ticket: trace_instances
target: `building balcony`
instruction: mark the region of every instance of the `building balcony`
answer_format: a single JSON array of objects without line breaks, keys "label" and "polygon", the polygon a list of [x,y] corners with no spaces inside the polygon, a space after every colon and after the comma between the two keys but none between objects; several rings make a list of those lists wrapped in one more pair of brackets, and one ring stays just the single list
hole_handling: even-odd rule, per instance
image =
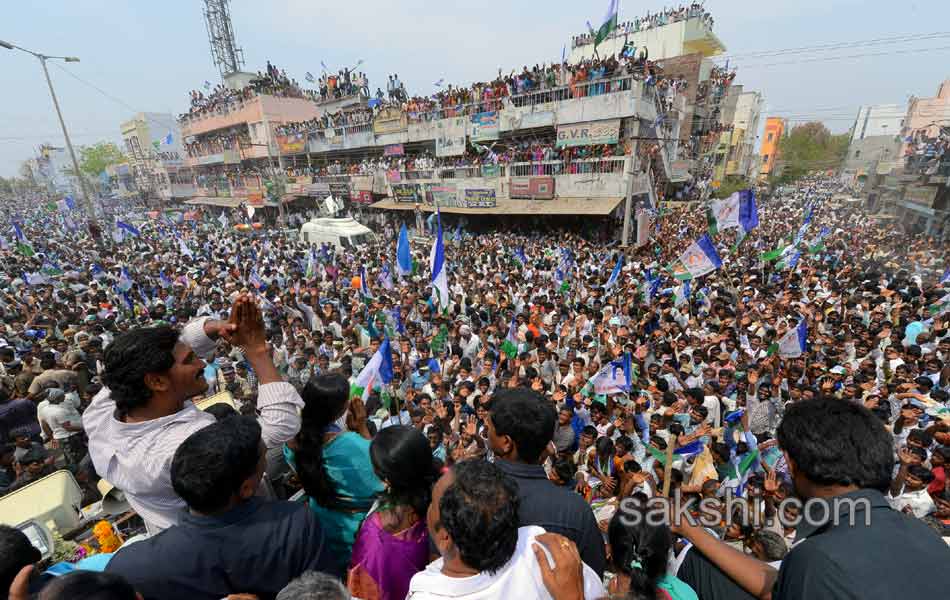
[{"label": "building balcony", "polygon": [[310,120],[317,117],[321,112],[315,103],[308,99],[279,97],[266,95],[259,95],[247,99],[235,101],[224,105],[215,110],[186,116],[180,120],[181,133],[184,138],[192,137],[219,130],[249,123],[262,122],[266,117],[272,125]]}]

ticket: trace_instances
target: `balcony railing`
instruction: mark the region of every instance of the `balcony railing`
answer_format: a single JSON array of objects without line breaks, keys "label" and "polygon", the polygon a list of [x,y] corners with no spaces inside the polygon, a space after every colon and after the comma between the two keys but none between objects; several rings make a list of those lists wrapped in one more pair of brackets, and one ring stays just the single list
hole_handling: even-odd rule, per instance
[{"label": "balcony railing", "polygon": [[567,85],[510,96],[511,106],[522,107],[606,94],[629,91],[643,85],[641,81],[636,80],[632,75],[613,78],[604,78]]}]

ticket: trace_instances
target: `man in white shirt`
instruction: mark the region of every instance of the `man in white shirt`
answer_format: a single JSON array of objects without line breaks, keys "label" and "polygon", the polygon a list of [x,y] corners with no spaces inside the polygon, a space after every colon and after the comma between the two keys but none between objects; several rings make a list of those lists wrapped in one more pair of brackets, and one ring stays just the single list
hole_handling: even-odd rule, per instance
[{"label": "man in white shirt", "polygon": [[931,471],[921,465],[919,457],[914,454],[907,448],[902,448],[897,452],[900,464],[897,474],[892,481],[889,492],[886,498],[888,503],[895,510],[911,514],[920,519],[935,511],[936,505],[927,490],[928,485],[932,482],[934,477]]},{"label": "man in white shirt", "polygon": [[[518,491],[515,482],[495,465],[486,461],[472,460],[458,463],[436,483],[427,516],[430,537],[442,556],[412,577],[407,600],[446,598],[474,600],[504,598],[551,600],[552,596],[545,587],[540,560],[549,561],[545,566],[549,571],[551,558],[549,551],[535,540],[546,531],[537,525],[518,528]],[[593,569],[583,563],[584,599],[606,598],[606,590]],[[574,552],[578,562],[577,549],[565,537],[555,540],[565,551]]]},{"label": "man in white shirt", "polygon": [[51,430],[54,445],[63,450],[68,465],[77,465],[86,456],[86,440],[82,425],[82,417],[78,409],[79,407],[78,398],[71,394],[67,396],[63,390],[58,388],[51,388],[46,391],[48,404],[44,411],[44,417]]},{"label": "man in white shirt", "polygon": [[276,447],[294,437],[300,428],[299,410],[304,404],[292,386],[283,381],[274,365],[266,344],[260,310],[250,296],[242,295],[235,302],[228,322],[199,318],[186,325],[180,335],[170,327],[157,327],[132,330],[116,339],[105,353],[104,387],[84,413],[84,425],[89,437],[89,452],[98,473],[125,493],[130,504],[144,520],[149,531],[154,533],[177,523],[185,504],[171,488],[170,467],[175,450],[190,434],[214,422],[214,417],[196,408],[190,399],[205,393],[208,386],[202,374],[206,363],[198,356],[213,357],[216,338],[223,338],[240,347],[258,378],[259,388],[257,405],[263,441],[268,448]]}]

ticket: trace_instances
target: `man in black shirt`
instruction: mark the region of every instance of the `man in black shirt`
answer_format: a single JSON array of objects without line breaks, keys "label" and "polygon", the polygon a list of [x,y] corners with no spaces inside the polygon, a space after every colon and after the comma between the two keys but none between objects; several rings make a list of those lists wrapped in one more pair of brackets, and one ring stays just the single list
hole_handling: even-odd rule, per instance
[{"label": "man in black shirt", "polygon": [[890,484],[894,464],[892,435],[885,429],[883,423],[862,405],[843,400],[823,398],[789,403],[776,436],[785,455],[798,497],[806,502],[801,512],[804,519],[796,528],[796,542],[778,570],[721,542],[693,523],[673,523],[673,530],[687,538],[698,551],[756,597],[789,600],[825,598],[870,600],[900,598],[938,598],[947,596],[945,570],[950,561],[950,548],[921,521],[891,509],[882,494]]},{"label": "man in black shirt", "polygon": [[206,427],[188,437],[175,452],[171,467],[172,486],[189,506],[178,524],[153,537],[118,550],[105,570],[124,576],[147,600],[169,598],[220,600],[230,594],[244,593],[254,594],[261,598],[273,598],[287,583],[308,570],[326,570],[327,562],[320,525],[306,504],[293,502],[266,502],[255,496],[267,462],[259,424],[250,417],[234,416]]},{"label": "man in black shirt", "polygon": [[527,388],[500,390],[492,399],[490,413],[486,421],[489,443],[496,458],[495,464],[516,481],[519,487],[519,526],[535,525],[542,527],[547,531],[564,535],[577,545],[582,560],[598,574],[602,577],[606,564],[604,540],[590,507],[581,496],[569,489],[557,486],[549,480],[540,463],[545,450],[552,440],[556,425],[555,406]]}]

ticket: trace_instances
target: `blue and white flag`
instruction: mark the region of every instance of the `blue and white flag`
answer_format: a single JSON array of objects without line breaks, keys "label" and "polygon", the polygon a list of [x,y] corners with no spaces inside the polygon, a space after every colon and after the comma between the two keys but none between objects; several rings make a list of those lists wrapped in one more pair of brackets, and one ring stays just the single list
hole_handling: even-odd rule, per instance
[{"label": "blue and white flag", "polygon": [[622,358],[612,361],[604,367],[588,382],[594,393],[598,395],[612,394],[629,392],[632,382],[632,363],[630,353],[624,353]]},{"label": "blue and white flag", "polygon": [[623,264],[623,257],[621,254],[618,258],[614,268],[604,287],[605,291],[613,288],[616,284],[619,278]]},{"label": "blue and white flag", "polygon": [[708,234],[704,235],[692,244],[682,253],[677,261],[669,267],[675,279],[686,280],[701,277],[721,267],[722,262]]},{"label": "blue and white flag", "polygon": [[116,220],[115,224],[117,228],[118,228],[124,232],[128,233],[133,236],[138,237],[142,234],[136,227],[119,220]]},{"label": "blue and white flag", "polygon": [[515,258],[523,268],[528,262],[523,246],[516,249],[514,253]]},{"label": "blue and white flag", "polygon": [[377,351],[360,372],[353,384],[354,393],[359,393],[365,401],[374,387],[388,384],[392,381],[394,374],[390,341],[387,336],[380,345]]},{"label": "blue and white flag", "polygon": [[805,352],[807,339],[807,326],[806,322],[803,318],[797,326],[784,334],[777,342],[772,344],[768,349],[768,354],[772,355],[777,353],[781,358],[798,358]]},{"label": "blue and white flag", "polygon": [[691,284],[690,280],[686,280],[674,290],[674,306],[679,306],[688,302],[691,291]]},{"label": "blue and white flag", "polygon": [[430,253],[430,262],[431,284],[433,291],[433,304],[440,313],[446,313],[449,307],[450,299],[447,280],[447,267],[445,259],[443,240],[443,233],[440,216],[437,212],[437,234]]},{"label": "blue and white flag", "polygon": [[68,209],[73,210],[77,209],[76,208],[76,204],[72,196],[67,194],[64,198],[64,202]]},{"label": "blue and white flag", "polygon": [[404,223],[401,228],[397,246],[396,256],[397,260],[397,273],[403,277],[412,273],[412,262],[410,246],[408,236],[408,232]]},{"label": "blue and white flag", "polygon": [[173,134],[169,131],[166,136],[162,139],[162,145],[172,145],[173,143]]},{"label": "blue and white flag", "polygon": [[382,267],[380,273],[378,277],[378,281],[383,288],[387,290],[392,290],[394,287],[392,274],[388,263],[384,263]]},{"label": "blue and white flag", "polygon": [[943,274],[940,279],[939,282],[941,285],[945,283],[950,282],[950,267],[948,267]]},{"label": "blue and white flag", "polygon": [[121,270],[119,280],[116,286],[120,291],[125,292],[129,291],[132,287],[134,283],[128,273],[124,266]]},{"label": "blue and white flag", "polygon": [[364,266],[360,266],[360,292],[361,296],[365,299],[372,299],[373,296],[368,286],[368,277]]},{"label": "blue and white flag", "polygon": [[159,274],[159,283],[162,288],[167,288],[172,287],[173,283],[165,274],[163,270]]},{"label": "blue and white flag", "polygon": [[179,249],[181,254],[193,259],[194,255],[191,249],[189,248],[184,239],[179,238]]},{"label": "blue and white flag", "polygon": [[249,282],[255,289],[260,290],[265,287],[262,280],[257,272],[256,268],[252,268],[249,277]]},{"label": "blue and white flag", "polygon": [[49,280],[46,276],[41,273],[33,273],[25,272],[24,275],[24,280],[29,286],[45,285],[49,284]]},{"label": "blue and white flag", "polygon": [[106,277],[105,271],[97,264],[93,263],[90,270],[93,278],[98,280]]}]

